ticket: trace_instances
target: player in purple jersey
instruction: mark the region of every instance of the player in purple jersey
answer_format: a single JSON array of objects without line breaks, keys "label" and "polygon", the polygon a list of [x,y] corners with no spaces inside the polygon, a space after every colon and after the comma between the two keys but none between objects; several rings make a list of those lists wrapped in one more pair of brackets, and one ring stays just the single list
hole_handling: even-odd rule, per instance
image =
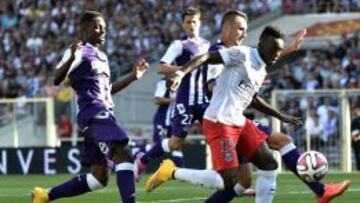
[{"label": "player in purple jersey", "polygon": [[78,97],[79,112],[77,116],[77,121],[80,131],[85,137],[82,163],[90,166],[90,173],[86,174],[82,174],[64,183],[47,190],[39,187],[35,187],[32,192],[33,203],[43,203],[66,197],[72,197],[103,188],[107,185],[110,172],[108,162],[113,162],[116,173],[117,184],[122,201],[127,203],[131,203],[135,202],[135,193],[133,157],[128,147],[128,138],[125,132],[116,122],[113,112],[114,105],[112,100],[111,95],[121,90],[134,81],[140,78],[149,66],[147,62],[143,59],[138,62],[134,67],[132,72],[127,77],[112,84],[110,80],[110,71],[106,54],[99,49],[105,43],[106,29],[106,25],[101,13],[94,11],[87,11],[80,17],[80,25],[82,41],[78,40],[73,43],[70,49],[66,50],[62,59],[56,68],[54,84],[58,85],[66,79],[75,91]]},{"label": "player in purple jersey", "polygon": [[[259,124],[258,128],[268,135],[267,143],[271,149],[279,151],[286,166],[298,177],[296,166],[297,160],[300,155],[298,150],[293,143],[291,138],[279,132],[273,132],[271,128]],[[210,51],[214,51],[234,46],[241,44],[246,32],[246,25],[240,25],[243,24],[247,21],[237,21],[239,22],[238,27],[243,27],[243,34],[240,33],[236,36],[236,26],[231,26],[230,28],[221,30],[221,40],[210,47]],[[327,202],[332,198],[342,193],[347,187],[349,182],[345,181],[341,184],[333,184],[325,185],[319,182],[310,183],[304,182],[317,196],[319,198],[319,202]],[[262,112],[275,117],[284,122],[293,124],[299,126],[301,123],[299,118],[288,116],[274,109],[263,99],[258,95],[255,95],[251,107]],[[246,186],[250,186],[251,182],[251,167],[249,162],[243,158],[241,158],[239,182]],[[232,191],[217,191],[207,201],[208,203],[213,202],[226,202],[233,198],[237,194]],[[206,66],[208,73],[208,89],[210,93],[214,85],[215,78],[219,75],[219,70],[221,73],[221,67],[217,66]],[[223,22],[224,23],[230,22],[242,17],[242,13],[238,14],[235,10],[235,12],[229,12],[224,15]],[[301,33],[294,38],[293,44],[289,46],[288,51],[283,52],[286,53],[297,49],[301,42]]]},{"label": "player in purple jersey", "polygon": [[155,97],[154,102],[158,107],[153,119],[153,139],[154,143],[162,142],[160,141],[171,136],[171,117],[173,113],[173,108],[176,95],[174,92],[169,91],[166,87],[166,83],[165,79],[161,79],[157,84],[154,96]]},{"label": "player in purple jersey", "polygon": [[[154,98],[155,96],[155,103],[158,107],[153,119],[153,140],[154,144],[159,144],[164,139],[171,137],[172,128],[171,123],[171,118],[173,113],[176,94],[177,93],[169,91],[166,87],[166,82],[165,78],[157,82]],[[172,154],[172,159],[176,164],[176,165],[180,166],[184,165],[183,154],[181,150],[177,151],[172,151],[171,156]],[[141,151],[139,156],[143,156]]]},{"label": "player in purple jersey", "polygon": [[[204,93],[204,89],[203,85],[205,80],[203,73],[205,71],[201,68],[186,75],[177,92],[175,104],[174,116],[172,119],[172,134],[171,138],[167,138],[158,143],[149,151],[144,155],[140,154],[136,157],[135,166],[135,180],[140,180],[141,176],[147,164],[152,160],[162,155],[162,154],[180,150],[187,135],[188,130],[195,121],[201,122],[205,110],[208,104],[208,101]],[[204,53],[208,51],[210,45],[209,41],[202,38],[199,35],[200,22],[201,14],[199,9],[193,7],[189,7],[183,12],[182,19],[182,26],[188,36],[183,39],[174,41],[170,46],[165,54],[162,58],[158,70],[159,74],[170,75],[176,71],[178,66],[183,66],[193,57]]]}]

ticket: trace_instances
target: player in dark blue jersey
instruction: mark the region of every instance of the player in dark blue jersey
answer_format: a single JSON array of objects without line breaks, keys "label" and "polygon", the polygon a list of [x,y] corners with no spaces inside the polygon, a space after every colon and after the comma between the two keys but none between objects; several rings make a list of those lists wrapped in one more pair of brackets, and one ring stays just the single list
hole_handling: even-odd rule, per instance
[{"label": "player in dark blue jersey", "polygon": [[82,41],[78,40],[73,43],[70,49],[66,50],[62,59],[56,68],[54,84],[58,85],[66,79],[75,91],[78,97],[79,112],[77,116],[77,121],[80,131],[85,137],[82,163],[90,166],[90,173],[86,174],[82,174],[60,185],[54,187],[49,190],[38,187],[34,188],[32,192],[33,203],[43,203],[52,201],[60,198],[76,196],[103,188],[107,185],[111,168],[107,165],[111,162],[115,164],[114,168],[116,172],[117,185],[123,202],[130,203],[135,202],[135,189],[133,167],[133,158],[128,147],[128,138],[125,132],[117,123],[113,113],[114,106],[111,95],[121,90],[132,82],[140,78],[144,72],[149,66],[147,62],[143,59],[137,63],[130,74],[122,80],[116,82],[111,85],[110,76],[110,71],[106,54],[99,49],[105,43],[106,29],[106,25],[101,13],[94,11],[87,11],[80,17],[80,24]]}]

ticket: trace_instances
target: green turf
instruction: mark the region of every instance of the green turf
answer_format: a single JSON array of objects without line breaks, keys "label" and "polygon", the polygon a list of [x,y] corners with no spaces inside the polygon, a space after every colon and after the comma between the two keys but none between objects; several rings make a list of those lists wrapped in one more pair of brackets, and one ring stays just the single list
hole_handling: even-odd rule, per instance
[{"label": "green turf", "polygon": [[[17,203],[30,202],[29,194],[32,187],[39,185],[49,187],[71,178],[69,175],[45,176],[33,175],[27,176],[0,176],[0,203]],[[144,191],[144,182],[137,184],[137,202],[170,202],[193,203],[202,202],[212,191],[207,189],[201,188],[177,181],[173,181],[165,184],[151,194]],[[280,174],[277,183],[278,187],[274,202],[285,203],[306,203],[315,202],[314,195],[298,180],[291,174]],[[115,177],[112,175],[109,185],[106,189],[96,192],[90,194],[86,194],[75,198],[59,200],[58,203],[110,203],[119,202],[119,197],[115,183]],[[360,173],[355,173],[351,174],[328,174],[324,182],[335,182],[350,178],[352,182],[350,189],[341,197],[332,202],[337,203],[360,203]],[[253,198],[238,198],[235,202],[245,202],[243,203],[255,202]]]}]

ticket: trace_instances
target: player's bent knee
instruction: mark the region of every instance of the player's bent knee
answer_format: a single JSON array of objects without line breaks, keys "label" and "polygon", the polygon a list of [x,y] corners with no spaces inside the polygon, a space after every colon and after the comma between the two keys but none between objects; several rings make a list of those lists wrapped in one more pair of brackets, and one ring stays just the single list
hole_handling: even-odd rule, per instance
[{"label": "player's bent knee", "polygon": [[269,137],[268,142],[269,147],[274,150],[279,150],[283,147],[290,143],[292,143],[292,138],[281,133],[275,133]]},{"label": "player's bent knee", "polygon": [[88,185],[91,191],[93,191],[106,187],[108,183],[108,175],[105,175],[89,173],[86,177]]},{"label": "player's bent knee", "polygon": [[130,148],[125,144],[119,143],[117,144],[116,145],[115,150],[112,156],[112,160],[116,163],[120,163],[127,162],[133,163],[134,159],[131,152]]},{"label": "player's bent knee", "polygon": [[267,161],[267,164],[266,162],[265,166],[263,170],[276,170],[278,168],[278,164],[276,160],[272,157]]},{"label": "player's bent knee", "polygon": [[170,139],[170,144],[169,146],[171,151],[179,150],[181,149],[184,142],[184,139],[175,137],[174,137]]}]

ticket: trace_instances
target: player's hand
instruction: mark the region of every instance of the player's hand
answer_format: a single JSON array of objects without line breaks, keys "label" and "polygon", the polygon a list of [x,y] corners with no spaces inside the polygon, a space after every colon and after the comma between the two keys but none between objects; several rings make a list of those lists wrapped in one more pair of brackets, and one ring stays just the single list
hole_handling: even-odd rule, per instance
[{"label": "player's hand", "polygon": [[303,41],[307,32],[307,30],[306,29],[302,29],[298,34],[296,34],[292,41],[290,47],[291,45],[291,50],[294,51],[299,49],[300,48]]},{"label": "player's hand", "polygon": [[149,66],[148,62],[144,59],[140,59],[134,67],[133,70],[133,74],[135,75],[136,79],[140,79],[149,67]]},{"label": "player's hand", "polygon": [[185,73],[181,71],[177,71],[167,79],[166,83],[166,87],[172,91],[176,91],[178,88]]},{"label": "player's hand", "polygon": [[297,127],[299,127],[303,125],[303,121],[302,118],[298,117],[291,116],[285,115],[283,115],[281,119],[281,121],[286,122],[284,123],[289,123]]},{"label": "player's hand", "polygon": [[83,44],[81,40],[77,39],[70,45],[71,53],[71,57],[73,57],[75,59],[81,57],[81,50],[83,46]]}]

